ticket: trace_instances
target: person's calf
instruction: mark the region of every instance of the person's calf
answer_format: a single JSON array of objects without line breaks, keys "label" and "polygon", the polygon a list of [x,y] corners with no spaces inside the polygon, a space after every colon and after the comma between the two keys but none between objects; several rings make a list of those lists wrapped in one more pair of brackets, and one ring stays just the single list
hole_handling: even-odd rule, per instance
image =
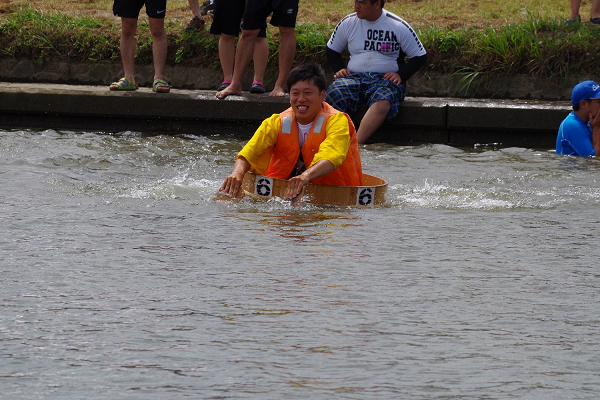
[{"label": "person's calf", "polygon": [[391,107],[389,100],[379,100],[371,105],[361,120],[357,134],[357,140],[359,144],[365,143],[382,125]]}]

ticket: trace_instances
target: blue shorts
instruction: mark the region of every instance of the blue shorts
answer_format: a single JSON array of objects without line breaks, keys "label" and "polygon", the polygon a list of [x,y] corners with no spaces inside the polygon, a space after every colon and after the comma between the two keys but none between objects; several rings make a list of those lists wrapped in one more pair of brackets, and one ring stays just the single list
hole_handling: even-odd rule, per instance
[{"label": "blue shorts", "polygon": [[164,19],[165,16],[167,0],[115,0],[113,6],[113,11],[114,15],[124,18],[138,18],[141,8],[146,4],[146,12],[149,18]]},{"label": "blue shorts", "polygon": [[404,100],[406,88],[404,84],[398,85],[390,81],[383,78],[385,74],[381,73],[351,73],[348,77],[335,79],[326,91],[325,101],[335,108],[350,115],[356,113],[363,102],[369,107],[379,100],[388,100],[390,103],[390,109],[385,119],[390,121],[398,114],[400,102]]}]

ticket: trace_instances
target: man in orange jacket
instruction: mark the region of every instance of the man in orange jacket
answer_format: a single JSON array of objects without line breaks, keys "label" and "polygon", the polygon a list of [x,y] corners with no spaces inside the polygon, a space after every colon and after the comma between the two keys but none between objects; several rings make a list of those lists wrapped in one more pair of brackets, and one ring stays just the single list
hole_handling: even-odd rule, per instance
[{"label": "man in orange jacket", "polygon": [[232,173],[227,177],[219,190],[234,197],[238,195],[244,175],[249,170],[258,174],[279,179],[289,179],[284,198],[294,199],[308,183],[341,186],[362,186],[362,170],[355,128],[349,116],[335,109],[324,102],[326,81],[322,67],[314,62],[296,67],[290,72],[287,82],[290,98],[291,107],[280,114],[275,114],[264,121],[250,140],[239,153]]}]

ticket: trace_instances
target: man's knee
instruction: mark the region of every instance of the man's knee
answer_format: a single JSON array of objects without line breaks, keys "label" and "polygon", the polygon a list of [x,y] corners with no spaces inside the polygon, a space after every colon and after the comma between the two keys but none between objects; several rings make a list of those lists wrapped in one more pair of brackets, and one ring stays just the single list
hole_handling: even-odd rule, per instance
[{"label": "man's knee", "polygon": [[150,22],[150,28],[151,34],[154,40],[161,39],[165,36],[164,21],[163,19],[152,19],[151,17]]},{"label": "man's knee", "polygon": [[154,42],[160,41],[161,40],[166,37],[165,32],[164,30],[154,30],[156,31],[151,31],[151,34]]},{"label": "man's knee", "polygon": [[279,27],[280,32],[280,36],[283,38],[295,38],[295,28],[293,27]]},{"label": "man's knee", "polygon": [[122,38],[126,39],[130,39],[131,38],[135,35],[137,27],[137,19],[131,18],[122,18],[122,25],[121,34]]},{"label": "man's knee", "polygon": [[380,113],[386,113],[390,110],[391,106],[391,102],[390,101],[386,99],[381,99],[383,100],[379,100],[372,104],[369,108],[373,108],[376,111]]},{"label": "man's knee", "polygon": [[260,31],[260,29],[252,30],[248,30],[242,29],[241,38],[246,39],[252,40],[253,42],[257,38]]},{"label": "man's knee", "polygon": [[231,45],[231,44],[235,45],[235,41],[236,37],[234,35],[230,35],[221,33],[219,36],[219,44],[227,45]]}]

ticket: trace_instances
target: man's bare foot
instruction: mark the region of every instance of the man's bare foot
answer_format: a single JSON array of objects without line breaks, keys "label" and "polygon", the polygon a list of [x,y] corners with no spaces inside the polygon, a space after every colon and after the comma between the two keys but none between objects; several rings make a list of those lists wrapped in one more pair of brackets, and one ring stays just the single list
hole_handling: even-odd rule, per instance
[{"label": "man's bare foot", "polygon": [[285,97],[286,93],[284,88],[276,87],[269,93],[269,97]]},{"label": "man's bare foot", "polygon": [[220,99],[225,99],[227,96],[234,95],[240,96],[242,93],[241,89],[239,89],[233,88],[231,84],[223,90],[216,93],[216,97]]}]

